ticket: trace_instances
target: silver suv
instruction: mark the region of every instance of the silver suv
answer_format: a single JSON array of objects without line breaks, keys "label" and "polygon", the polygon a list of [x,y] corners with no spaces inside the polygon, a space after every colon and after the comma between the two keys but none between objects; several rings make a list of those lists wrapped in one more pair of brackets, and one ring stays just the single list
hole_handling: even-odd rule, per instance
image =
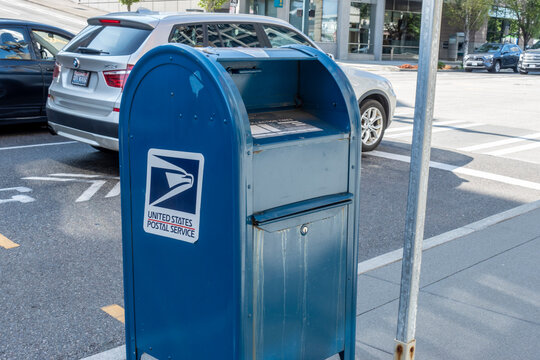
[{"label": "silver suv", "polygon": [[521,74],[528,74],[529,71],[540,71],[540,41],[537,41],[536,43],[521,54],[519,60],[518,65],[518,69]]},{"label": "silver suv", "polygon": [[[168,43],[180,43],[196,47],[242,47],[269,48],[292,44],[302,44],[318,48],[316,44],[289,24],[279,19],[254,15],[241,15],[198,13],[170,14],[145,11],[131,13],[114,13],[88,20],[88,25],[58,54],[47,103],[48,124],[53,133],[83,142],[101,150],[118,150],[118,122],[122,89],[134,64],[148,51],[156,46]],[[355,89],[362,115],[362,138],[364,151],[373,150],[381,141],[385,130],[390,124],[396,104],[396,97],[390,82],[383,77],[341,65]]]}]

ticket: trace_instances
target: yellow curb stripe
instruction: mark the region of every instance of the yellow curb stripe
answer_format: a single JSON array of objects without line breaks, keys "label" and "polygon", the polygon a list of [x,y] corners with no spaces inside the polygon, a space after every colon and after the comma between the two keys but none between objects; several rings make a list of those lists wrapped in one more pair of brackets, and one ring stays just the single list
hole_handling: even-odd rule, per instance
[{"label": "yellow curb stripe", "polygon": [[124,308],[118,305],[114,304],[102,307],[101,309],[109,315],[122,323],[126,323],[125,322],[124,318],[125,314]]},{"label": "yellow curb stripe", "polygon": [[20,246],[20,245],[15,243],[7,238],[1,234],[0,235],[0,247],[2,247],[6,249],[9,249],[14,248]]}]

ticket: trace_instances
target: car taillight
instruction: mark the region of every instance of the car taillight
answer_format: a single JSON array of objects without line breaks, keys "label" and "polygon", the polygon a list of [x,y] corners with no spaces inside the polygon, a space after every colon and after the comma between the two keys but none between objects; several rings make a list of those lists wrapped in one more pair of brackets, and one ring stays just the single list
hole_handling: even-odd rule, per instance
[{"label": "car taillight", "polygon": [[55,79],[59,76],[59,74],[61,69],[61,65],[56,62],[55,63],[55,64],[52,76],[54,80]]},{"label": "car taillight", "polygon": [[126,69],[105,71],[103,73],[107,85],[112,87],[119,88],[123,89],[126,81],[134,65],[128,64]]}]

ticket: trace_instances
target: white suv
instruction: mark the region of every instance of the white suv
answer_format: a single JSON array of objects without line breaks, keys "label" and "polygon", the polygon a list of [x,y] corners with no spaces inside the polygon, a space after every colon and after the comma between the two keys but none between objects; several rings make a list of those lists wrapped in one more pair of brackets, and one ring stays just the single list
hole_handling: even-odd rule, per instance
[{"label": "white suv", "polygon": [[[180,43],[196,47],[245,47],[268,48],[292,44],[302,44],[318,48],[316,44],[289,24],[279,19],[254,15],[242,15],[199,13],[170,14],[144,11],[129,13],[114,13],[88,20],[88,25],[58,54],[47,103],[48,124],[52,132],[73,139],[86,143],[100,150],[118,150],[118,122],[121,96],[124,84],[134,64],[150,49],[166,43]],[[390,82],[382,77],[342,65],[355,90],[362,115],[362,139],[364,152],[372,150],[381,142],[385,130],[390,124],[396,104],[396,97]]]}]

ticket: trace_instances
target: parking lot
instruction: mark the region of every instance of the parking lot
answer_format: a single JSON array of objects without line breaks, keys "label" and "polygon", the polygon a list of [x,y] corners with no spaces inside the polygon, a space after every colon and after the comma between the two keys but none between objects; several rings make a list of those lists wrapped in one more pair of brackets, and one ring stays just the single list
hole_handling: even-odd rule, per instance
[{"label": "parking lot", "polygon": [[[5,307],[0,317],[0,359],[77,359],[124,344],[123,307],[119,174],[117,154],[97,151],[89,146],[51,135],[41,126],[16,126],[3,129],[0,136],[0,217],[0,298]],[[447,72],[439,74],[437,91],[425,237],[431,237],[540,198],[540,102],[540,75],[532,75]],[[393,72],[374,69],[392,81],[398,97],[398,106],[393,122],[377,151],[363,154],[359,259],[363,261],[402,247],[406,203],[416,72]]]}]

